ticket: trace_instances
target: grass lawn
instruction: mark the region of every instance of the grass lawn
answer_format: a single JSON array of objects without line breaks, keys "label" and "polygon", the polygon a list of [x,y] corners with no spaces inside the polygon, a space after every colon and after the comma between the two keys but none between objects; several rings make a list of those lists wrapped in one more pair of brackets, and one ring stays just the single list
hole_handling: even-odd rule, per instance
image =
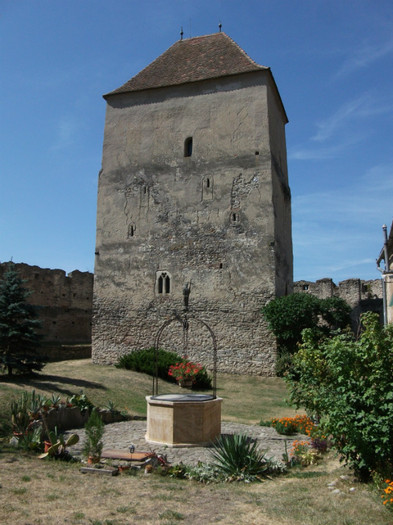
[{"label": "grass lawn", "polygon": [[[146,416],[146,396],[152,394],[152,378],[147,375],[113,367],[94,365],[90,359],[57,362],[47,364],[40,374],[33,378],[8,380],[7,376],[0,377],[0,423],[6,424],[9,419],[9,403],[11,399],[19,397],[21,391],[35,389],[37,393],[49,395],[57,393],[64,397],[83,392],[96,406],[104,407],[110,399],[119,410],[124,410],[133,415]],[[222,413],[223,420],[252,424],[275,417],[293,416],[297,412],[285,403],[286,390],[284,382],[279,378],[270,378],[219,374],[217,378],[217,395],[223,398]],[[179,387],[175,384],[159,380],[159,393],[179,392]]]},{"label": "grass lawn", "polygon": [[[214,523],[268,525],[388,525],[393,523],[393,514],[381,504],[380,496],[370,486],[357,483],[348,469],[340,464],[332,452],[318,465],[292,470],[284,476],[254,484],[234,483],[204,485],[200,483],[140,473],[133,476],[122,474],[116,477],[80,473],[78,464],[69,464],[58,461],[40,460],[36,457],[8,447],[6,437],[0,443],[0,523],[13,525],[60,524],[120,525],[134,523],[172,525],[186,521],[198,525]],[[11,381],[2,376],[0,383],[0,416],[3,423],[9,422],[9,400],[18,397],[23,388],[51,395],[54,391],[64,397],[83,391],[96,405],[103,406],[110,400],[119,408],[136,415],[144,415],[146,410],[145,396],[151,394],[152,380],[147,376],[106,366],[95,366],[88,360],[49,363],[41,374],[30,380]],[[285,386],[281,379],[224,375],[217,377],[218,395],[223,398],[223,419],[251,424],[274,417],[292,416],[296,412],[285,404]],[[178,391],[178,386],[159,382],[160,393]],[[339,493],[329,490],[327,485],[334,480]]]}]

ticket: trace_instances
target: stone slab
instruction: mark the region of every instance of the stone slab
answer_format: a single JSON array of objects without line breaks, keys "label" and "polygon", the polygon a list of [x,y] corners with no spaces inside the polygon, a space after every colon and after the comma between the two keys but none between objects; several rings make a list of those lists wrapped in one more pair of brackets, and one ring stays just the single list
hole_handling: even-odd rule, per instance
[{"label": "stone slab", "polygon": [[143,461],[151,456],[153,454],[150,452],[138,452],[130,453],[118,450],[111,449],[109,450],[104,450],[100,456],[104,459],[115,459],[127,461]]},{"label": "stone slab", "polygon": [[171,447],[176,447],[205,446],[214,441],[221,434],[221,410],[222,398],[216,398],[200,402],[191,400],[186,402],[182,401],[170,401],[164,398],[160,400],[160,396],[147,396],[147,424],[146,441],[153,443],[163,443]]}]

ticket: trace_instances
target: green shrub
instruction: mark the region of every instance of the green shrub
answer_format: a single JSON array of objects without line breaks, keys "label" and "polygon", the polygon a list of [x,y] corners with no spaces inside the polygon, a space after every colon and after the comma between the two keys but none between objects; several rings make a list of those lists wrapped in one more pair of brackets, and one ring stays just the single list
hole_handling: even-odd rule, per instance
[{"label": "green shrub", "polygon": [[282,377],[291,366],[292,356],[296,351],[301,340],[302,331],[307,328],[311,330],[310,334],[317,340],[328,335],[333,331],[347,327],[350,323],[350,316],[351,308],[343,299],[335,297],[321,299],[308,293],[297,293],[277,298],[271,301],[262,308],[262,313],[270,329],[276,337],[279,352],[276,367],[276,374]]},{"label": "green shrub", "polygon": [[197,374],[195,377],[195,381],[193,385],[193,389],[198,390],[207,390],[212,388],[212,380],[207,371],[205,367],[203,367]]},{"label": "green shrub", "polygon": [[354,469],[359,478],[367,480],[374,471],[390,477],[393,472],[393,326],[385,328],[381,327],[377,315],[369,312],[362,316],[363,331],[358,341],[350,334],[339,334],[331,338],[326,338],[316,342],[310,330],[305,330],[303,334],[303,342],[293,360],[294,369],[290,371],[286,379],[290,388],[290,398],[298,407],[303,406],[308,412],[319,417],[321,430],[326,436],[331,436],[333,445]]},{"label": "green shrub", "polygon": [[[153,376],[155,373],[155,349],[153,347],[149,349],[138,350],[122,356],[116,366],[119,368],[125,368],[125,369],[147,374]],[[176,379],[168,375],[169,367],[183,360],[182,357],[175,353],[159,349],[157,353],[158,378],[171,382],[176,382]],[[211,380],[205,368],[203,368],[195,377],[194,389],[209,389],[212,385]]]},{"label": "green shrub", "polygon": [[81,393],[72,395],[67,401],[73,406],[79,407],[79,408],[82,412],[88,410],[86,411],[90,411],[93,410],[94,406],[93,404],[83,392]]},{"label": "green shrub", "polygon": [[[155,373],[155,350],[153,346],[152,348],[139,350],[130,353],[121,357],[116,366],[119,368],[125,368],[125,369],[147,374],[153,376]],[[157,353],[158,367],[158,377],[167,381],[175,382],[176,380],[168,376],[169,367],[177,362],[181,361],[181,357],[178,354],[159,349]]]}]

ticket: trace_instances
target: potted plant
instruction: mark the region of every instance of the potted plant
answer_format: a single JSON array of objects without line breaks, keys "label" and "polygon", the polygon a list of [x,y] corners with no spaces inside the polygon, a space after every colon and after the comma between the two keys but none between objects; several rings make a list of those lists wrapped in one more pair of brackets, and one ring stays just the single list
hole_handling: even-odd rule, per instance
[{"label": "potted plant", "polygon": [[170,366],[168,373],[169,376],[175,378],[179,385],[184,388],[191,388],[196,379],[197,374],[201,371],[203,367],[199,364],[194,363],[186,359],[182,361]]},{"label": "potted plant", "polygon": [[102,439],[104,432],[104,424],[96,408],[93,408],[88,420],[85,425],[85,430],[86,436],[85,443],[83,448],[83,452],[87,459],[89,464],[94,464],[100,461],[103,445]]},{"label": "potted plant", "polygon": [[74,445],[79,442],[79,436],[76,434],[72,434],[65,439],[64,435],[58,432],[57,427],[55,427],[54,431],[49,431],[48,434],[49,441],[44,442],[45,449],[44,453],[39,456],[40,459],[43,459],[47,457],[52,457],[58,459],[70,460],[72,457],[68,451],[67,447]]}]

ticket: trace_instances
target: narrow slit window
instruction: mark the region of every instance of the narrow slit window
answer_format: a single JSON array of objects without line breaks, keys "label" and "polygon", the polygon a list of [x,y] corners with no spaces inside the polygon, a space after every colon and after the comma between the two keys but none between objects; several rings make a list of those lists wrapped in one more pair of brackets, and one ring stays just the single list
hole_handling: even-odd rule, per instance
[{"label": "narrow slit window", "polygon": [[232,213],[232,220],[233,222],[237,222],[238,220],[238,214],[236,213]]},{"label": "narrow slit window", "polygon": [[208,177],[206,180],[206,188],[210,188],[210,180]]},{"label": "narrow slit window", "polygon": [[135,234],[135,226],[134,224],[130,224],[128,227],[128,238],[130,238],[134,236]]},{"label": "narrow slit window", "polygon": [[185,141],[184,146],[184,156],[186,157],[190,157],[192,156],[193,146],[193,141],[192,137],[188,137]]}]

